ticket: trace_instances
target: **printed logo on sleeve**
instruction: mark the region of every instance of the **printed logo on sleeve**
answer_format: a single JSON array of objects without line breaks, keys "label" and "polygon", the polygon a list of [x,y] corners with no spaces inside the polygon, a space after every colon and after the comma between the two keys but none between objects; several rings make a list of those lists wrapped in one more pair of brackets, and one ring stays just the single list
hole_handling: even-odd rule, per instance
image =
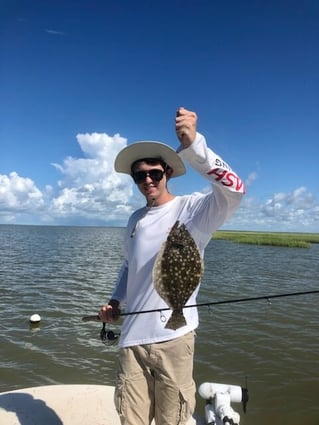
[{"label": "printed logo on sleeve", "polygon": [[236,174],[231,171],[219,168],[215,168],[213,169],[206,174],[210,175],[214,175],[215,176],[215,180],[218,181],[225,186],[230,187],[232,187],[237,191],[245,192],[244,186],[242,181]]}]

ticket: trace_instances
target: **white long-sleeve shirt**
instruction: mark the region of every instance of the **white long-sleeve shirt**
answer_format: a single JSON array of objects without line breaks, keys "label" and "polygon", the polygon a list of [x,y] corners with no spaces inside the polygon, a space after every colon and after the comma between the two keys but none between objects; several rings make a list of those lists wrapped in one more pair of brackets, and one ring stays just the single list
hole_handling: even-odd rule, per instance
[{"label": "white long-sleeve shirt", "polygon": [[[152,273],[155,260],[160,249],[175,222],[184,223],[197,244],[203,259],[204,250],[214,233],[236,210],[244,193],[244,185],[240,179],[223,160],[207,147],[206,140],[201,134],[197,133],[195,141],[187,148],[179,148],[178,153],[182,159],[212,183],[212,190],[209,194],[195,193],[188,195],[174,197],[171,201],[159,206],[142,208],[134,212],[129,220],[125,234],[124,253],[124,260],[111,298],[117,300],[122,304],[126,302],[126,312],[160,309],[164,309],[168,307],[164,300],[159,296],[153,284]],[[165,329],[165,325],[172,311],[155,312],[126,316],[121,329],[120,347],[154,343],[173,339],[185,334],[198,326],[198,314],[196,306],[182,310],[188,324],[176,330]],[[186,304],[196,304],[196,297],[200,286],[198,286]]]}]

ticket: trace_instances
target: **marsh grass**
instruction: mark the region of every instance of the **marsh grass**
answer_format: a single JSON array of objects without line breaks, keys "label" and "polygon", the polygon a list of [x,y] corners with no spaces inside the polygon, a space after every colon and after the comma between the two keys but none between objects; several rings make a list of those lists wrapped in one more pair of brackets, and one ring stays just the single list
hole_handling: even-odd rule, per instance
[{"label": "marsh grass", "polygon": [[218,231],[214,234],[213,239],[218,240],[228,240],[233,242],[240,243],[259,245],[265,245],[286,247],[301,248],[309,248],[312,243],[319,243],[319,233],[293,233],[271,232],[238,231]]}]

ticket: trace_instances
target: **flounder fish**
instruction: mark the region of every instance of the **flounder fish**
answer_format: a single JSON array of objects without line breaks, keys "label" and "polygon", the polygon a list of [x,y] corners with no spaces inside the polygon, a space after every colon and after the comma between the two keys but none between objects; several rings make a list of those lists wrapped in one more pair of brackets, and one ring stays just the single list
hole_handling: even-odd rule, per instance
[{"label": "flounder fish", "polygon": [[176,221],[169,234],[166,241],[163,244],[157,256],[153,270],[153,280],[155,288],[160,296],[168,305],[173,310],[172,314],[165,327],[166,328],[175,330],[187,324],[183,312],[183,307],[198,285],[203,272],[203,263],[196,243],[184,224],[179,225],[179,221]]}]

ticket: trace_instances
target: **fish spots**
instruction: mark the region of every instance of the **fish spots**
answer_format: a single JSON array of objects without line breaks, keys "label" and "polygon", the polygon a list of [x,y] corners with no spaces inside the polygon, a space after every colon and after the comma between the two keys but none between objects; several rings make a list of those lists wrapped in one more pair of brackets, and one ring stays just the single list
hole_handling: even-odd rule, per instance
[{"label": "fish spots", "polygon": [[166,328],[175,330],[187,324],[183,312],[183,307],[199,284],[203,271],[203,263],[196,243],[184,224],[179,225],[179,221],[176,221],[169,234],[166,241],[162,246],[156,259],[153,270],[153,280],[155,288],[161,297],[173,311],[171,316],[165,327]]}]

